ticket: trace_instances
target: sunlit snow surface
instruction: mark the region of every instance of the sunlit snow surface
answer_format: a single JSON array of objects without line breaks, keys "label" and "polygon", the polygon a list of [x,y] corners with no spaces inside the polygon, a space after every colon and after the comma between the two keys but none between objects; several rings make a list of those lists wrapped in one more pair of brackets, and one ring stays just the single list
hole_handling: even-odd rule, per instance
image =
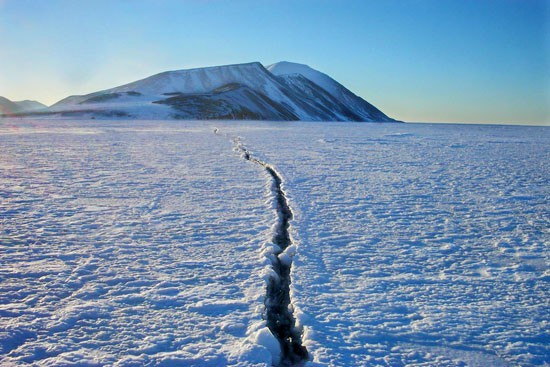
[{"label": "sunlit snow surface", "polygon": [[332,123],[153,122],[23,122],[4,120],[0,124],[0,365],[62,365],[177,366],[270,365],[270,341],[262,320],[266,259],[262,257],[276,219],[268,174],[233,151],[235,136],[257,158],[274,166],[284,179],[284,187],[294,214],[291,231],[297,250],[292,271],[294,312],[304,329],[304,340],[315,366],[533,366],[550,364],[549,237],[550,129],[521,127]]},{"label": "sunlit snow surface", "polygon": [[259,272],[263,271],[259,250],[270,234],[273,215],[265,201],[269,198],[269,181],[263,174],[232,151],[232,142],[217,137],[203,125],[184,127],[178,124],[150,125],[106,123],[103,127],[89,123],[69,124],[41,123],[34,126],[2,127],[1,141],[0,221],[2,249],[0,255],[0,365],[36,362],[42,365],[191,365],[213,366],[255,360],[270,360],[269,351],[247,346],[244,341],[248,328],[260,321],[265,289]]}]

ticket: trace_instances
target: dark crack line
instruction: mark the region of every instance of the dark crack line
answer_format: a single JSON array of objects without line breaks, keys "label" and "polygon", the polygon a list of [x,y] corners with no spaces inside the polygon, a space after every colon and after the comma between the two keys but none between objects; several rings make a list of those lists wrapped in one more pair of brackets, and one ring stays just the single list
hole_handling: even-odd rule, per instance
[{"label": "dark crack line", "polygon": [[272,241],[279,247],[275,253],[275,260],[272,264],[273,269],[279,278],[269,278],[267,286],[265,305],[267,326],[280,343],[281,351],[280,367],[297,366],[302,366],[309,358],[308,352],[302,344],[301,332],[295,327],[296,322],[290,307],[290,273],[292,262],[284,263],[277,257],[292,243],[289,232],[290,221],[294,218],[282,186],[282,179],[278,172],[270,165],[251,156],[250,152],[243,146],[239,138],[234,138],[238,150],[242,153],[244,159],[259,165],[265,169],[273,180],[273,191],[277,205],[278,221]]}]

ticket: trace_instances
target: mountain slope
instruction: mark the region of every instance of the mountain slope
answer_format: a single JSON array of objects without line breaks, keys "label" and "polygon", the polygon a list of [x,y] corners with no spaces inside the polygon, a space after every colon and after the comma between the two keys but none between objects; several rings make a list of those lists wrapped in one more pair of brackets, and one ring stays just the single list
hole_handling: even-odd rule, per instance
[{"label": "mountain slope", "polygon": [[218,88],[209,93],[196,94],[174,93],[172,96],[152,103],[167,105],[178,111],[176,118],[191,119],[214,119],[247,120],[300,120],[291,110],[249,87],[235,83],[231,83]]},{"label": "mountain slope", "polygon": [[337,100],[340,104],[354,115],[358,117],[358,121],[387,121],[391,119],[371,104],[356,95],[339,83],[325,74],[313,69],[306,65],[283,61],[266,67],[274,75],[291,79],[298,75],[303,76],[326,91]]},{"label": "mountain slope", "polygon": [[288,63],[280,63],[272,65],[269,70],[257,62],[249,63],[163,72],[125,85],[85,95],[67,97],[47,109],[48,114],[85,118],[96,117],[116,117],[146,119],[231,119],[335,121],[394,121],[329,77],[304,65]]},{"label": "mountain slope", "polygon": [[279,76],[280,81],[294,94],[294,97],[310,115],[316,117],[320,120],[353,121],[361,121],[361,117],[354,113],[324,89],[310,80],[303,76],[298,74],[284,75]]},{"label": "mountain slope", "polygon": [[[290,119],[307,119],[308,117],[285,92],[279,80],[265,69],[260,63],[253,63],[221,66],[164,72],[135,82],[103,91],[81,96],[71,96],[53,105],[50,111],[54,112],[75,111],[81,111],[85,113],[95,110],[103,110],[107,109],[132,116],[151,115],[147,107],[155,111],[155,115],[164,118],[174,118],[203,119],[205,115],[210,119],[226,119],[225,113],[219,114],[214,110],[196,117],[191,112],[196,109],[198,99],[203,101],[202,110],[207,110],[207,94],[214,94],[214,91],[225,86],[236,84],[244,86],[261,96],[271,104],[282,105],[294,116]],[[187,100],[190,104],[187,109],[188,113],[185,113],[186,107],[181,97],[177,109],[172,109],[173,105],[169,103],[157,103],[161,100],[170,98],[176,94],[184,94],[188,96],[197,96],[197,98]],[[257,115],[255,119],[270,119],[274,111],[268,108]],[[232,101],[231,95],[225,95],[227,103],[240,105],[240,101]],[[155,103],[166,108],[152,107]]]},{"label": "mountain slope", "polygon": [[23,100],[25,101],[22,101],[14,102],[20,107],[21,111],[35,111],[47,108],[47,106],[37,101],[31,100]]},{"label": "mountain slope", "polygon": [[48,107],[36,101],[27,100],[15,102],[8,99],[0,96],[0,114],[10,115],[10,114],[26,112],[34,111],[46,108]]},{"label": "mountain slope", "polygon": [[10,114],[19,112],[20,109],[18,105],[11,101],[6,98],[0,96],[0,113],[3,114]]}]

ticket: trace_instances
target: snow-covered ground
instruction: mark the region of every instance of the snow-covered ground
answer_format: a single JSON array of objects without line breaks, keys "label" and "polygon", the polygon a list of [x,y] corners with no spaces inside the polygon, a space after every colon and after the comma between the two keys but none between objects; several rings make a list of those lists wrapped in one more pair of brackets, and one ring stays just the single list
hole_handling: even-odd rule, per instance
[{"label": "snow-covered ground", "polygon": [[299,317],[306,328],[306,344],[318,365],[377,366],[528,366],[550,364],[549,252],[550,130],[546,128],[503,127],[491,126],[314,124],[296,128],[292,125],[270,134],[250,132],[245,142],[283,173],[290,201],[295,213],[293,233],[299,249],[293,272],[294,301],[303,314]]},{"label": "snow-covered ground", "polygon": [[534,366],[550,364],[549,243],[550,129],[521,127],[335,123],[33,121],[20,122],[2,120],[0,130],[0,365],[61,365],[176,366],[270,365],[274,342],[262,321],[265,278],[270,262],[265,258],[276,219],[269,174],[234,151],[234,137],[256,158],[277,168],[294,215],[290,230],[297,251],[292,268],[292,301],[314,366]]},{"label": "snow-covered ground", "polygon": [[270,202],[269,179],[259,170],[232,151],[234,143],[215,136],[204,124],[186,128],[178,124],[135,126],[131,123],[106,125],[45,123],[11,126],[4,122],[0,135],[0,243],[0,366],[35,364],[47,366],[78,365],[163,366],[180,365],[213,366],[253,361],[269,363],[271,356],[267,349],[254,346],[255,335],[249,335],[261,327],[265,287],[261,273],[266,265],[259,250],[270,237],[274,216]]}]

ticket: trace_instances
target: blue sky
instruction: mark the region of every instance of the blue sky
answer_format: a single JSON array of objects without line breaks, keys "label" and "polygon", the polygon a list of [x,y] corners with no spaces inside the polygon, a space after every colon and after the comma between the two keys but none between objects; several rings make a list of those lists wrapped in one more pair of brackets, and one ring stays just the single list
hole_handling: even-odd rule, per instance
[{"label": "blue sky", "polygon": [[251,1],[182,0],[178,1],[138,0],[114,1],[92,0],[0,0],[0,95],[13,100],[32,99],[51,104],[71,94],[83,94],[130,82],[163,71],[195,67],[258,61],[266,65],[283,60],[305,63],[331,76],[393,117],[408,121],[550,124],[550,0],[383,0],[339,1],[335,0]]}]

